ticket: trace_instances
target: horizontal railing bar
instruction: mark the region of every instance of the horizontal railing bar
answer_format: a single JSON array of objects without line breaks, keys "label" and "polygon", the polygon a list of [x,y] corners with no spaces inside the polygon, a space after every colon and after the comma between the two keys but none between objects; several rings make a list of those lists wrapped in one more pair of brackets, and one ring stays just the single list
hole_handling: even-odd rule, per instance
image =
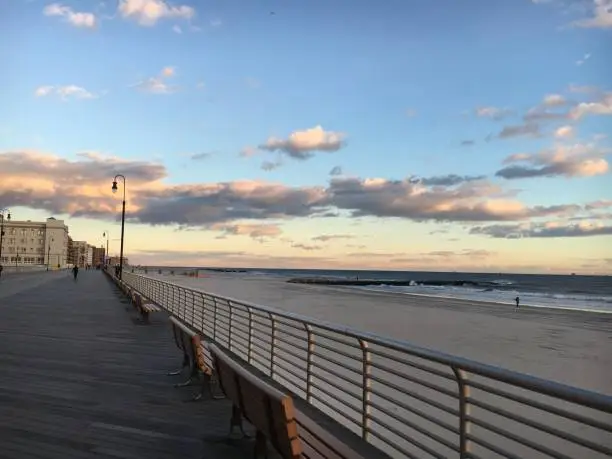
[{"label": "horizontal railing bar", "polygon": [[[319,402],[324,404],[326,408],[332,409],[336,413],[346,420],[352,422],[355,426],[360,427],[359,421],[350,417],[347,413],[340,410],[332,404],[329,403],[329,400],[326,400],[318,395],[315,391],[311,395],[312,398]],[[312,385],[316,388],[314,384]],[[323,393],[326,395],[328,394]]]},{"label": "horizontal railing bar", "polygon": [[[293,349],[289,349],[277,347],[276,349],[275,347],[275,355],[278,356],[282,356],[281,352],[285,354],[287,354],[296,359],[299,361],[304,361],[305,359],[305,355],[300,355],[296,353],[295,353]],[[304,354],[308,353],[306,352],[308,351],[304,350]]]},{"label": "horizontal railing bar", "polygon": [[[313,375],[313,384],[318,384],[317,380],[320,380],[337,389],[342,393],[351,397],[358,402],[362,402],[362,398],[361,395],[357,395],[352,392],[348,391],[336,383],[332,381],[328,378],[317,374],[318,375]],[[334,394],[327,389],[323,389],[320,385],[320,390],[328,395],[333,397],[337,400],[341,400],[338,395]],[[361,413],[361,407],[352,407],[357,413]]]},{"label": "horizontal railing bar", "polygon": [[[394,404],[434,424],[454,434],[459,435],[460,431],[458,427],[449,424],[416,408],[411,407],[401,402],[393,401]],[[377,402],[369,402],[372,407],[381,407]],[[402,419],[404,418],[396,414],[395,415]],[[384,400],[391,401],[386,399]]]},{"label": "horizontal railing bar", "polygon": [[506,451],[496,446],[489,442],[471,434],[466,434],[466,439],[471,441],[482,446],[491,451],[499,455],[509,459],[525,459],[525,458]]},{"label": "horizontal railing bar", "polygon": [[[317,342],[316,345],[317,347],[321,347],[343,356],[355,362],[356,358],[356,357],[344,351],[336,349],[334,347],[321,343]],[[357,347],[354,348],[357,349]]]},{"label": "horizontal railing bar", "polygon": [[498,396],[553,414],[581,423],[610,432],[612,432],[612,426],[584,416],[559,408],[518,395],[509,392],[502,389],[497,389],[490,386],[473,381],[469,381],[469,386],[475,388],[485,391],[494,395]]},{"label": "horizontal railing bar", "polygon": [[422,459],[418,456],[416,456],[400,446],[393,443],[390,440],[371,428],[367,428],[366,431],[377,438],[396,451],[400,453],[410,459]]},{"label": "horizontal railing bar", "polygon": [[353,348],[358,346],[358,340],[354,338],[354,341],[350,342],[346,341],[344,335],[335,336],[339,334],[336,332],[332,335],[322,333],[318,332],[317,328],[314,328],[314,332],[316,336],[321,338],[330,340],[342,345]]},{"label": "horizontal railing bar", "polygon": [[[448,407],[443,404],[433,400],[409,390],[403,389],[402,388],[401,392],[409,396],[438,409],[447,413],[455,416],[459,416],[459,410]],[[392,403],[398,404],[406,409],[406,405],[402,402],[385,394],[382,392],[371,390],[372,394],[382,398]],[[375,379],[373,376],[371,379]]]},{"label": "horizontal railing bar", "polygon": [[504,429],[491,424],[469,415],[465,418],[474,424],[486,429],[496,434],[516,442],[554,458],[559,459],[572,459],[571,457],[542,445],[536,443],[523,437],[517,435]]},{"label": "horizontal railing bar", "polygon": [[[375,348],[369,349],[372,354],[395,361],[396,362],[404,364],[438,376],[449,380],[456,381],[456,377],[455,376],[436,369],[430,368],[418,363],[409,361],[380,351]],[[376,365],[382,365],[381,363]]]},{"label": "horizontal railing bar", "polygon": [[[312,355],[316,356],[322,359],[327,362],[334,364],[352,372],[353,373],[360,376],[362,375],[362,370],[346,366],[346,362],[342,362],[338,360],[332,358],[328,356],[317,351],[312,351]],[[355,362],[357,362],[356,359]]]},{"label": "horizontal railing bar", "polygon": [[[525,417],[518,415],[506,410],[494,406],[470,397],[466,401],[475,406],[485,409],[498,415],[512,420],[519,423],[527,425],[533,428],[544,432],[551,435],[582,446],[598,452],[603,453],[612,457],[612,449],[605,447],[566,432],[543,424]],[[482,423],[483,421],[478,421]]]},{"label": "horizontal railing bar", "polygon": [[[304,375],[300,375],[291,369],[288,368],[283,365],[277,360],[276,362],[275,360],[275,366],[276,366],[287,373],[297,378],[300,383],[303,383],[301,382],[305,380]],[[296,384],[297,386],[297,383],[293,383]]]},{"label": "horizontal railing bar", "polygon": [[[430,389],[455,399],[459,397],[457,393],[454,392],[436,385],[408,375],[404,375],[402,378],[410,381],[421,386],[426,387]],[[376,381],[387,386],[395,389],[401,391],[399,392],[404,392],[404,389],[398,388],[400,387],[396,385],[376,376],[371,376],[371,379]]]},{"label": "horizontal railing bar", "polygon": [[[362,380],[358,381],[358,382],[350,379],[344,375],[336,371],[321,365],[321,362],[313,361],[312,365],[344,381],[361,390],[362,388]],[[313,374],[314,377],[320,377],[318,372]],[[360,401],[362,396],[359,396]]]},{"label": "horizontal railing bar", "polygon": [[[404,373],[394,369],[386,365],[380,363],[372,359],[371,364],[372,368],[373,367],[394,375],[403,379],[413,380],[410,378],[418,379],[419,381],[423,381],[421,379],[409,376]],[[418,384],[425,385],[420,382],[412,381]],[[440,387],[431,383],[427,383],[436,387]],[[451,379],[456,380],[456,378],[448,378]],[[425,387],[430,387],[429,385]]]},{"label": "horizontal railing bar", "polygon": [[428,431],[424,428],[419,426],[411,421],[403,418],[397,415],[388,409],[381,406],[375,403],[371,403],[371,406],[382,412],[387,415],[399,422],[404,424],[419,432],[423,435],[428,437],[444,446],[453,451],[459,451],[457,444],[453,444],[449,441],[438,435]]},{"label": "horizontal railing bar", "polygon": [[373,415],[369,418],[395,435],[403,439],[403,440],[424,451],[430,455],[438,459],[447,459],[447,456],[442,455],[438,453],[426,445],[421,442],[410,437],[384,421]]}]

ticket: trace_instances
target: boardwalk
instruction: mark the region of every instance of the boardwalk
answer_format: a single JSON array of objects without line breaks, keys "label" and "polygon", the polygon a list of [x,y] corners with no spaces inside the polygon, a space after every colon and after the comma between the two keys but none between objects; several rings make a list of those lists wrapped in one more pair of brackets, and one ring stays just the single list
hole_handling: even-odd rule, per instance
[{"label": "boardwalk", "polygon": [[79,458],[148,459],[166,458],[203,459],[252,457],[251,444],[245,441],[227,441],[230,408],[226,400],[187,402],[195,388],[174,389],[171,384],[181,381],[164,374],[180,362],[179,352],[175,349],[167,322],[161,314],[156,315],[149,326],[137,325],[124,299],[100,271],[82,271],[76,284],[66,273],[44,273],[32,275],[29,288],[23,279],[2,279],[0,290],[0,458],[65,459]]}]

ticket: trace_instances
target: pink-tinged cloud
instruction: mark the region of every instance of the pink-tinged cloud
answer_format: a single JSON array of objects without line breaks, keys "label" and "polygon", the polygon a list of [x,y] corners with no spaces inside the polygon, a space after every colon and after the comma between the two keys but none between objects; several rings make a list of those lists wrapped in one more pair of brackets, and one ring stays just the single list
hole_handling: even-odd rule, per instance
[{"label": "pink-tinged cloud", "polygon": [[345,134],[339,132],[325,131],[320,125],[313,128],[300,131],[294,131],[285,139],[273,137],[268,138],[259,148],[263,150],[274,151],[279,151],[295,159],[306,159],[312,157],[316,151],[333,152],[338,151],[344,144]]}]

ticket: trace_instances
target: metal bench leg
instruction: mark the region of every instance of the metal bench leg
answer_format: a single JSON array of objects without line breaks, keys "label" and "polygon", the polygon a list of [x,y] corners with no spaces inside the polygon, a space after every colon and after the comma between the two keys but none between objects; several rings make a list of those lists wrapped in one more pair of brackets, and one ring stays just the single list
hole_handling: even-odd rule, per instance
[{"label": "metal bench leg", "polygon": [[213,386],[217,386],[215,377],[205,373],[201,373],[202,381],[199,392],[193,395],[192,401],[197,401],[203,398],[204,392],[208,392],[211,400],[225,399],[225,395],[215,395],[213,391]]},{"label": "metal bench leg", "polygon": [[256,434],[256,438],[254,448],[254,459],[258,459],[262,457],[266,459],[268,458],[267,451],[267,442],[266,438],[264,434],[258,430]]},{"label": "metal bench leg", "polygon": [[184,368],[189,365],[189,361],[188,356],[184,353],[183,357],[182,366],[178,369],[167,373],[168,376],[175,376],[181,374]]},{"label": "metal bench leg", "polygon": [[189,365],[191,369],[189,373],[189,378],[185,381],[181,383],[178,383],[174,385],[175,388],[184,387],[188,386],[193,384],[194,380],[197,379],[197,368],[193,362],[189,358]]},{"label": "metal bench leg", "polygon": [[250,438],[245,432],[243,428],[242,421],[242,416],[239,408],[235,404],[232,407],[232,416],[230,420],[230,434],[231,436],[234,430],[234,427],[238,427],[242,435],[242,438]]}]

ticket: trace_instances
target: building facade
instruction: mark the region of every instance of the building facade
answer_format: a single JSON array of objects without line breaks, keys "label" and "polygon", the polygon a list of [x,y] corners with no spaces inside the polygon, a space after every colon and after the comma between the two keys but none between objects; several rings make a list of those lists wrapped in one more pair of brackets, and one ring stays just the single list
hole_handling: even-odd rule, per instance
[{"label": "building facade", "polygon": [[73,264],[81,268],[84,268],[88,262],[89,248],[89,244],[85,241],[72,241],[72,258]]},{"label": "building facade", "polygon": [[105,249],[101,247],[99,248],[94,247],[93,250],[93,259],[92,266],[104,265],[105,261]]},{"label": "building facade", "polygon": [[50,218],[43,222],[4,220],[4,235],[2,239],[2,255],[0,259],[0,264],[5,265],[23,266],[32,265],[46,265],[54,269],[65,267],[68,261],[68,228],[63,221],[54,218]]}]

